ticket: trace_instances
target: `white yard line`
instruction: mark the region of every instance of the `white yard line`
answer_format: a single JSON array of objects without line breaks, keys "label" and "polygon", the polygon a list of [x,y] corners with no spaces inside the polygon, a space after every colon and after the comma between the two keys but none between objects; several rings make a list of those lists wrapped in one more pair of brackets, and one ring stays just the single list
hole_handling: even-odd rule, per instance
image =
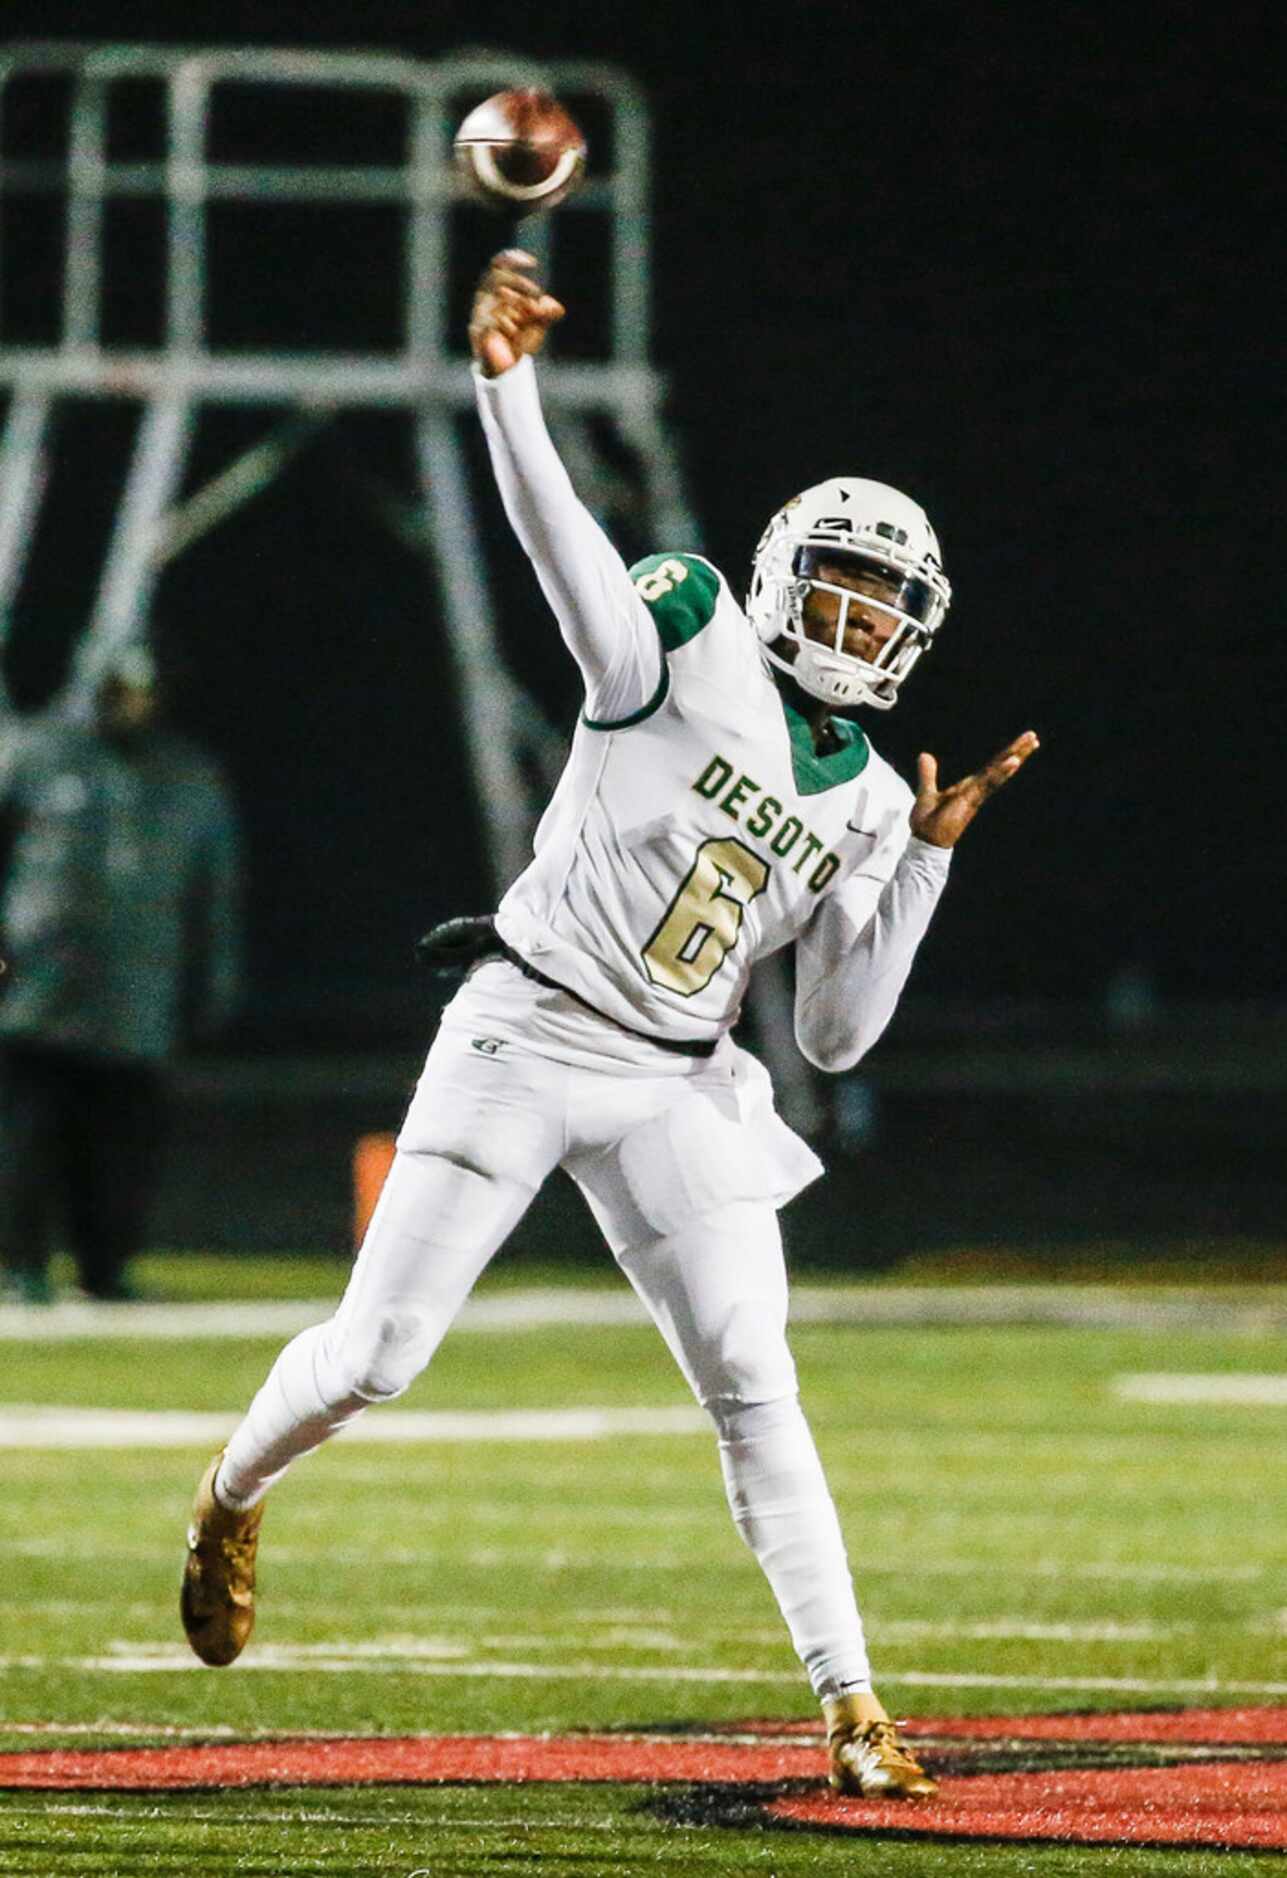
[{"label": "white yard line", "polygon": [[[849,1324],[879,1326],[962,1325],[1028,1325],[1266,1333],[1287,1329],[1287,1286],[1253,1286],[1243,1295],[1179,1286],[1137,1290],[1111,1286],[1002,1284],[973,1286],[798,1286],[792,1296],[792,1319],[798,1324]],[[334,1297],[297,1301],[100,1304],[72,1299],[47,1308],[0,1306],[0,1340],[25,1343],[117,1339],[284,1339],[334,1313],[344,1276],[338,1271]],[[555,1326],[641,1326],[649,1321],[633,1293],[622,1287],[544,1287],[474,1297],[465,1304],[454,1329],[466,1332],[516,1332]]]},{"label": "white yard line", "polygon": [[[862,1560],[859,1569],[863,1579],[955,1577],[992,1578],[1001,1568],[1011,1577],[1133,1584],[1197,1584],[1253,1581],[1265,1577],[1272,1569],[1254,1561],[1202,1566],[1048,1559],[1025,1564],[988,1558],[904,1559]],[[461,1553],[432,1543],[419,1547],[385,1545],[369,1552],[343,1548],[327,1551],[328,1560],[341,1568],[360,1564],[366,1571],[431,1567],[439,1558],[461,1559],[475,1569],[547,1568],[552,1569],[593,1569],[611,1555],[619,1571],[692,1570],[691,1553],[623,1555],[619,1544],[606,1551],[525,1546],[473,1548]],[[99,1540],[22,1535],[0,1538],[0,1556],[92,1560],[102,1565],[155,1560],[155,1547],[144,1544],[124,1546]],[[276,1567],[301,1568],[316,1576],[317,1552],[301,1546],[274,1543],[271,1556]]]},{"label": "white yard line", "polygon": [[1230,1405],[1244,1407],[1287,1407],[1287,1373],[1136,1373],[1120,1375],[1114,1379],[1114,1393],[1124,1400],[1161,1405]]},{"label": "white yard line", "polygon": [[[258,1647],[239,1662],[234,1673],[391,1674],[485,1680],[575,1681],[672,1684],[799,1686],[800,1670],[769,1671],[715,1666],[611,1665],[581,1662],[557,1664],[469,1660],[448,1663],[406,1654],[377,1656],[281,1645]],[[1038,1692],[1098,1692],[1207,1697],[1230,1695],[1277,1699],[1287,1696],[1287,1682],[1116,1676],[1056,1676],[934,1672],[905,1669],[884,1672],[881,1681],[906,1687],[1015,1690]],[[161,1644],[121,1646],[111,1654],[61,1658],[30,1655],[0,1657],[0,1671],[27,1670],[116,1675],[202,1673],[203,1667],[188,1650]]]},{"label": "white yard line", "polygon": [[1113,1692],[1185,1696],[1239,1695],[1279,1699],[1287,1695],[1287,1682],[1270,1681],[1260,1682],[1222,1680],[1218,1677],[1162,1679],[1144,1677],[1000,1675],[906,1671],[882,1672],[881,1681],[919,1687],[1005,1689],[1051,1692],[1109,1691]]},{"label": "white yard line", "polygon": [[[32,1737],[54,1736],[155,1738],[184,1740],[189,1739],[229,1738],[239,1740],[280,1737],[285,1732],[296,1738],[294,1731],[239,1729],[227,1724],[211,1724],[205,1727],[99,1721],[94,1723],[72,1722],[0,1722],[0,1735]],[[315,1735],[307,1730],[307,1739],[347,1739],[351,1737],[334,1732]]]},{"label": "white yard line", "polygon": [[[318,1654],[298,1655],[285,1646],[261,1649],[239,1661],[238,1672],[442,1676],[487,1680],[582,1681],[798,1685],[801,1672],[774,1672],[729,1668],[600,1665],[593,1663],[548,1664],[474,1660],[449,1663],[408,1656],[384,1658]],[[77,1674],[121,1674],[184,1673],[204,1667],[186,1650],[168,1647],[163,1652],[60,1658],[19,1655],[0,1657],[0,1673],[16,1670],[60,1670]]]},{"label": "white yard line", "polygon": [[[1079,1562],[1074,1559],[1038,1559],[1025,1565],[1007,1560],[1003,1569],[1007,1578],[1089,1578],[1113,1583],[1136,1583],[1140,1585],[1220,1585],[1229,1579],[1264,1578],[1264,1564],[1144,1564],[1107,1558]],[[1002,1568],[995,1559],[919,1559],[896,1566],[875,1562],[862,1564],[862,1573],[869,1578],[890,1572],[897,1578],[987,1578]]]},{"label": "white yard line", "polygon": [[1196,1626],[1187,1623],[1123,1622],[1082,1623],[1032,1622],[1014,1616],[974,1621],[895,1620],[877,1626],[881,1646],[937,1640],[982,1640],[1050,1642],[1081,1646],[1085,1645],[1164,1641],[1191,1635]]},{"label": "white yard line", "polygon": [[[577,1647],[592,1633],[598,1648],[619,1647],[638,1652],[692,1654],[717,1636],[725,1644],[746,1648],[775,1647],[781,1642],[781,1630],[736,1624],[704,1626],[698,1635],[656,1622],[607,1623],[599,1612],[588,1613],[582,1620],[556,1623],[547,1630],[510,1628],[496,1621],[510,1614],[498,1609],[490,1613],[496,1628],[490,1633],[471,1624],[468,1642],[445,1636],[419,1638],[407,1653],[450,1660],[468,1657],[475,1648],[539,1651]],[[936,1641],[1036,1641],[1081,1646],[1190,1640],[1199,1627],[1188,1621],[1033,1622],[1016,1616],[974,1620],[884,1620],[877,1625],[882,1648]],[[155,1614],[155,1601],[137,1602],[122,1607],[118,1600],[105,1597],[22,1602],[9,1607],[16,1617],[67,1616],[110,1610],[117,1619],[127,1615],[150,1620]],[[271,1606],[276,1620],[350,1614],[351,1603],[274,1599]],[[1222,1626],[1222,1634],[1277,1637],[1287,1632],[1287,1612]],[[406,1616],[406,1604],[363,1602],[364,1613],[393,1620]],[[432,1615],[441,1622],[444,1610],[435,1602]],[[335,1646],[311,1646],[330,1656]],[[346,1647],[345,1653],[361,1653],[359,1646]]]},{"label": "white yard line", "polygon": [[[651,1408],[594,1407],[508,1411],[383,1411],[379,1416],[358,1418],[336,1437],[348,1443],[429,1443],[586,1441],[619,1438],[707,1434],[710,1422],[697,1406],[680,1405]],[[158,1449],[214,1446],[225,1440],[240,1419],[236,1412],[143,1411],[18,1404],[0,1407],[0,1449]]]}]

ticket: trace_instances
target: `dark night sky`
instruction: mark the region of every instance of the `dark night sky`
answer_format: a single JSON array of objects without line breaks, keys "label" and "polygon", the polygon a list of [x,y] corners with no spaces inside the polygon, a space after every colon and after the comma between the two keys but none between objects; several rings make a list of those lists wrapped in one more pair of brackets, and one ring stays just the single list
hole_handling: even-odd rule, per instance
[{"label": "dark night sky", "polygon": [[[1121,964],[1143,962],[1170,998],[1283,997],[1287,846],[1277,805],[1277,724],[1287,692],[1281,625],[1281,380],[1271,251],[1280,239],[1271,197],[1283,142],[1259,8],[953,7],[485,7],[144,5],[5,8],[9,34],[386,47],[425,57],[477,43],[620,62],[646,85],[656,119],[656,357],[672,380],[671,413],[711,555],[739,586],[760,526],[789,493],[842,469],[907,486],[936,520],[958,599],[945,632],[894,716],[868,721],[877,743],[906,773],[924,746],[955,775],[1030,722],[1043,734],[1042,755],[969,837],[916,982],[935,995],[1094,999]],[[249,829],[260,1026],[310,1011],[356,1033],[385,996],[395,1026],[415,1001],[404,961],[422,920],[476,907],[484,890],[421,567],[355,514],[339,439],[166,577],[160,611],[187,651],[182,714],[228,761]],[[495,560],[539,690],[569,720],[576,698],[540,599],[499,541]],[[93,533],[94,492],[82,485],[61,495],[78,522],[36,558],[46,603],[82,604],[74,542]],[[569,301],[568,349],[595,283],[574,254],[553,283]],[[373,422],[348,442],[396,469],[402,442]],[[379,293],[379,248],[339,282],[354,304]],[[205,444],[212,466],[254,425],[226,415]],[[335,292],[336,275],[300,283],[301,304]]]}]

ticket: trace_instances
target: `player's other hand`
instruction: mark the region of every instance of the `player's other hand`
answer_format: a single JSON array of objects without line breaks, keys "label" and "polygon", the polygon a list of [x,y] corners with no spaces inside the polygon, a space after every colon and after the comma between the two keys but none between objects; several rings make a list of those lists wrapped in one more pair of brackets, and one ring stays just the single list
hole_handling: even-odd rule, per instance
[{"label": "player's other hand", "polygon": [[484,376],[496,377],[513,367],[525,356],[539,353],[550,327],[565,316],[565,308],[544,289],[535,271],[538,265],[535,257],[519,249],[506,249],[495,256],[482,275],[474,296],[468,330],[471,349]]},{"label": "player's other hand", "polygon": [[1035,731],[1028,730],[1014,739],[981,769],[946,789],[939,789],[937,758],[924,752],[918,758],[917,794],[910,817],[912,834],[933,845],[951,849],[958,841],[985,801],[1011,779],[1040,745]]}]

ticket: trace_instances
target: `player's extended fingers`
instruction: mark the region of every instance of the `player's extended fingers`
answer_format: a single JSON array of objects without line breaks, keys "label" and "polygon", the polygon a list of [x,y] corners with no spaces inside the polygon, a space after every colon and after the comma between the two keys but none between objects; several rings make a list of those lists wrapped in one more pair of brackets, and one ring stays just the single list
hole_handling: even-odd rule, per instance
[{"label": "player's extended fingers", "polygon": [[1039,738],[1034,730],[1028,729],[1016,736],[999,754],[1004,757],[1017,756],[1022,762],[1041,746]]},{"label": "player's extended fingers", "polygon": [[936,795],[938,787],[938,767],[937,758],[929,753],[921,752],[917,759],[917,798],[922,799]]},{"label": "player's extended fingers", "polygon": [[977,771],[965,776],[948,792],[979,803],[1009,780],[1040,745],[1034,732],[1028,731],[1013,740]]},{"label": "player's extended fingers", "polygon": [[1040,745],[1035,731],[1029,730],[1022,733],[1001,750],[979,774],[988,791],[998,788],[1011,779]]}]

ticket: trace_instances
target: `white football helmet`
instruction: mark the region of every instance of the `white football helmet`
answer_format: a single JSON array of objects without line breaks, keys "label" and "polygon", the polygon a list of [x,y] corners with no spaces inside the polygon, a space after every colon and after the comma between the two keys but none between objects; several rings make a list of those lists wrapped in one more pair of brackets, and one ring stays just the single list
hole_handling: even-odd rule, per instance
[{"label": "white football helmet", "polygon": [[[900,492],[876,481],[836,477],[794,496],[770,521],[756,549],[746,611],[764,647],[765,658],[791,675],[806,693],[837,708],[859,704],[887,710],[896,703],[900,685],[931,642],[950,606],[951,588],[941,569],[939,543],[921,507]],[[855,657],[841,650],[850,602],[856,597],[850,589],[818,577],[819,566],[837,564],[876,571],[893,583],[895,591],[888,601],[862,595],[862,605],[892,616],[896,626],[874,662]],[[802,608],[812,587],[841,597],[834,643],[828,646],[807,637],[802,627]],[[772,648],[779,639],[791,640],[796,649],[792,660]]]}]

